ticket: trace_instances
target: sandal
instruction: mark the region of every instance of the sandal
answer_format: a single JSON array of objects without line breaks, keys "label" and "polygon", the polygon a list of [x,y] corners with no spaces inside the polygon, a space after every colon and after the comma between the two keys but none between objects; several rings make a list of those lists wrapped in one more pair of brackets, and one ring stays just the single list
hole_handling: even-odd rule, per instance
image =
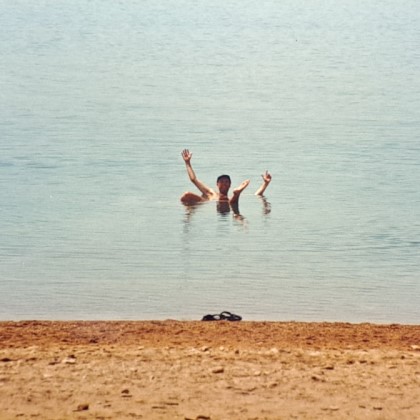
[{"label": "sandal", "polygon": [[212,314],[205,315],[202,319],[202,321],[218,321],[222,320],[233,321],[241,321],[242,317],[238,315],[234,314],[231,313],[227,311],[224,311],[219,314],[211,315]]},{"label": "sandal", "polygon": [[220,320],[220,316],[219,315],[215,315],[207,314],[209,315],[205,315],[202,319],[202,321],[216,321]]},{"label": "sandal", "polygon": [[220,319],[231,321],[241,321],[242,319],[242,317],[238,315],[234,314],[231,313],[227,311],[223,311],[220,315]]}]

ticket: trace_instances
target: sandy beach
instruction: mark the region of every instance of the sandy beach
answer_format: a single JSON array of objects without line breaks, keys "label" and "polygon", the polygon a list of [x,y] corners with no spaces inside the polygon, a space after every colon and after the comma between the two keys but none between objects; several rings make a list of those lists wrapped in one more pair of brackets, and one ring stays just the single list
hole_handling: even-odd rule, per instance
[{"label": "sandy beach", "polygon": [[168,320],[164,321],[104,322],[46,322],[42,321],[0,322],[0,419],[264,419],[322,419],[326,418],[383,419],[420,419],[420,326],[333,323],[263,322],[201,322]]}]

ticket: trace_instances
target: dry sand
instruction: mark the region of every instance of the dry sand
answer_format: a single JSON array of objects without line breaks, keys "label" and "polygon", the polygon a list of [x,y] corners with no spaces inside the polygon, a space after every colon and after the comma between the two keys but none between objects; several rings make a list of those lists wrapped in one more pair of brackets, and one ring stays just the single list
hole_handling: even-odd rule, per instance
[{"label": "dry sand", "polygon": [[420,419],[420,326],[330,323],[260,322],[182,322],[168,321],[110,322],[0,322],[0,419],[245,419],[346,419]]}]

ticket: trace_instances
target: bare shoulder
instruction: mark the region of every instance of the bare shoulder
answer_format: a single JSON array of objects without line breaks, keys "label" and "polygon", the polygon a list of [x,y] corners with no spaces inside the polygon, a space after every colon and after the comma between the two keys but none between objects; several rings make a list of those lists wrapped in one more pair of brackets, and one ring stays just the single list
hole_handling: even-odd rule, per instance
[{"label": "bare shoulder", "polygon": [[216,200],[218,200],[219,196],[219,194],[217,192],[210,188],[208,193],[206,194],[206,198],[211,201]]}]

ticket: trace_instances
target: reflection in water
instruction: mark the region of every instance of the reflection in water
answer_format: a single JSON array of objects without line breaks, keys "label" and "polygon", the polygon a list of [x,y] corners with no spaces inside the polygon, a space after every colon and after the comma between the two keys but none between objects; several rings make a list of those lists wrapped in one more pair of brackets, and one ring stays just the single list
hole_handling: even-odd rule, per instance
[{"label": "reflection in water", "polygon": [[184,227],[184,231],[188,231],[188,228],[190,224],[193,214],[197,211],[198,207],[203,204],[199,203],[201,204],[189,205],[184,204],[185,210]]},{"label": "reflection in water", "polygon": [[231,206],[232,212],[233,210],[234,219],[242,223],[243,223],[246,221],[245,217],[241,215],[239,211],[239,206],[237,202],[236,204],[232,204]]},{"label": "reflection in water", "polygon": [[[223,217],[228,216],[232,211],[233,218],[238,221],[242,223],[246,221],[246,219],[240,212],[238,203],[232,204],[228,201],[222,200],[224,201],[217,201],[216,208],[218,214]],[[206,202],[189,205],[184,203],[185,210],[184,227],[187,228],[190,223],[193,216],[196,212],[198,208],[204,204],[209,203],[207,200]],[[262,204],[263,215],[267,215],[271,213],[271,203],[263,196],[257,197],[261,200]]]},{"label": "reflection in water", "polygon": [[227,201],[218,201],[217,204],[217,211],[221,216],[225,216],[230,213],[231,209],[233,214],[234,219],[242,223],[244,223],[246,220],[244,216],[240,214],[239,207],[238,203],[232,204]]},{"label": "reflection in water", "polygon": [[230,213],[231,208],[230,203],[226,200],[222,201],[218,201],[217,204],[217,211],[220,215],[224,216]]},{"label": "reflection in water", "polygon": [[259,196],[263,204],[263,214],[265,215],[269,215],[267,214],[271,213],[271,203],[267,201],[266,197],[262,196]]}]

